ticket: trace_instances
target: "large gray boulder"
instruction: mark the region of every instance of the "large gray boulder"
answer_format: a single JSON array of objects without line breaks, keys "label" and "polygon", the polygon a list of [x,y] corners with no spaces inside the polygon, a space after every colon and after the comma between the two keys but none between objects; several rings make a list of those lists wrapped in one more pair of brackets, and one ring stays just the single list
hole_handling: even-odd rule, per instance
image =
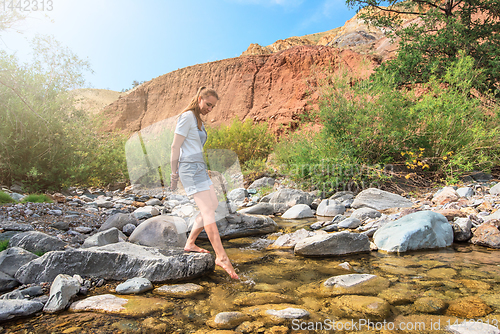
[{"label": "large gray boulder", "polygon": [[52,313],[64,310],[68,305],[72,297],[78,293],[80,289],[80,285],[79,280],[75,278],[65,274],[59,274],[54,280],[51,285],[49,299],[43,308],[44,312]]},{"label": "large gray boulder", "polygon": [[330,199],[326,199],[322,200],[318,207],[316,211],[317,216],[322,216],[335,217],[335,216],[344,214],[346,210],[345,206],[336,200]]},{"label": "large gray boulder", "polygon": [[[216,216],[219,233],[222,239],[227,239],[251,236],[261,235],[276,232],[278,228],[277,223],[272,219],[270,217],[257,215],[246,215],[238,212],[236,213],[218,217]],[[198,237],[202,239],[208,239],[208,238],[204,230]]]},{"label": "large gray boulder", "polygon": [[399,195],[391,193],[381,190],[374,188],[370,188],[363,191],[356,196],[353,203],[352,202],[351,207],[355,209],[365,207],[371,208],[377,210],[383,210],[393,208],[401,208],[410,207],[414,204],[409,200]]},{"label": "large gray boulder", "polygon": [[9,247],[18,247],[22,248],[31,252],[47,252],[60,250],[64,249],[67,244],[59,239],[55,237],[36,231],[30,231],[14,235],[9,242]]},{"label": "large gray boulder", "polygon": [[2,321],[18,317],[28,316],[39,311],[43,308],[43,303],[36,301],[32,301],[20,299],[13,299],[9,300],[8,299],[4,300],[0,300],[0,321]]},{"label": "large gray boulder", "polygon": [[306,192],[295,189],[285,188],[279,190],[275,192],[269,202],[270,203],[282,203],[286,204],[291,207],[297,204],[302,204],[311,205],[314,199],[314,196]]},{"label": "large gray boulder", "polygon": [[274,205],[270,203],[260,202],[253,206],[239,210],[239,213],[255,215],[272,215],[275,213],[275,209]]},{"label": "large gray boulder", "polygon": [[251,184],[249,185],[248,189],[256,189],[264,187],[273,187],[276,181],[274,178],[270,177],[263,177],[261,178],[256,180]]},{"label": "large gray boulder", "polygon": [[185,220],[179,217],[162,215],[156,217],[150,218],[145,221],[136,228],[129,237],[129,241],[136,244],[153,247],[163,248],[180,247],[184,247],[187,239],[186,237],[187,227]]},{"label": "large gray boulder", "polygon": [[296,204],[286,211],[282,216],[283,219],[296,219],[309,218],[314,217],[314,215],[311,209],[308,205],[304,204]]},{"label": "large gray boulder", "polygon": [[436,248],[450,246],[453,242],[454,235],[452,227],[444,215],[431,211],[421,211],[407,215],[400,219],[388,223],[384,225],[374,234],[373,239],[379,250],[383,250],[389,252],[404,252],[412,250]]},{"label": "large gray boulder", "polygon": [[81,247],[83,248],[96,247],[104,246],[110,244],[120,242],[120,232],[115,226],[113,228],[99,232],[91,236],[86,239]]},{"label": "large gray boulder", "polygon": [[214,269],[214,260],[210,254],[203,253],[185,252],[181,249],[162,250],[155,248],[138,245],[126,242],[121,242],[104,246],[85,249],[73,249],[65,251],[56,251],[47,253],[41,257],[30,262],[20,268],[16,274],[15,278],[24,284],[52,281],[58,274],[78,275],[85,277],[93,276],[111,280],[124,280],[135,277],[144,277],[153,282],[159,282],[191,278],[199,276]]},{"label": "large gray boulder", "polygon": [[34,259],[38,258],[38,256],[22,248],[18,247],[12,247],[0,252],[0,272],[2,272],[13,277],[19,268],[23,265],[29,262]]},{"label": "large gray boulder", "polygon": [[115,227],[120,230],[123,231],[123,227],[128,224],[132,224],[136,226],[140,223],[139,222],[136,217],[132,214],[118,213],[109,217],[102,225],[99,229],[99,231],[104,231],[109,229],[113,227]]},{"label": "large gray boulder", "polygon": [[325,234],[320,234],[303,239],[296,244],[294,250],[294,254],[305,256],[329,256],[349,254],[353,253],[370,252],[370,244],[369,239],[366,235],[344,231],[344,232]]},{"label": "large gray boulder", "polygon": [[377,218],[381,217],[381,213],[378,211],[374,209],[366,207],[362,207],[353,211],[350,217],[358,219],[358,220],[363,221],[370,218]]}]

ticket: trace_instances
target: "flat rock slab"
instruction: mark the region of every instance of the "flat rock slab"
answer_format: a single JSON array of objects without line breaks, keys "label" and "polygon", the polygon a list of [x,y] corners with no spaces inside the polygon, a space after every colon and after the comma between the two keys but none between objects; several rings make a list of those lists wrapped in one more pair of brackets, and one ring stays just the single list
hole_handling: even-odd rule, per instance
[{"label": "flat rock slab", "polygon": [[371,208],[377,210],[384,210],[392,208],[402,208],[409,207],[413,206],[413,202],[399,195],[391,193],[381,190],[374,188],[370,188],[363,191],[356,196],[350,207],[355,208],[355,209],[365,207]]},{"label": "flat rock slab", "polygon": [[160,298],[149,298],[134,296],[119,297],[111,294],[105,294],[91,297],[72,303],[69,308],[69,311],[74,312],[83,312],[88,311],[92,312],[107,313],[135,317],[143,317],[155,312],[172,309],[176,306],[172,303]]},{"label": "flat rock slab", "polygon": [[188,298],[199,294],[205,291],[204,287],[193,283],[185,283],[187,284],[165,285],[160,287],[154,290],[154,293],[166,296],[180,298]]},{"label": "flat rock slab", "polygon": [[20,299],[12,299],[10,300],[6,299],[4,300],[0,300],[0,321],[2,321],[22,316],[27,316],[42,310],[43,304],[39,302]]},{"label": "flat rock slab", "polygon": [[155,248],[137,245],[126,242],[122,242],[99,247],[84,249],[75,249],[64,251],[49,252],[43,256],[28,263],[20,268],[16,274],[16,278],[23,284],[45,282],[51,282],[58,274],[63,273],[71,275],[77,274],[83,277],[93,276],[111,280],[124,280],[135,277],[143,277],[148,279],[152,282],[160,282],[197,277],[214,270],[215,265],[213,257],[209,254],[203,253],[185,252],[181,249],[161,250]]},{"label": "flat rock slab", "polygon": [[14,235],[9,242],[9,247],[19,247],[31,252],[48,252],[53,251],[60,250],[64,249],[67,244],[57,238],[38,231],[30,231]]}]

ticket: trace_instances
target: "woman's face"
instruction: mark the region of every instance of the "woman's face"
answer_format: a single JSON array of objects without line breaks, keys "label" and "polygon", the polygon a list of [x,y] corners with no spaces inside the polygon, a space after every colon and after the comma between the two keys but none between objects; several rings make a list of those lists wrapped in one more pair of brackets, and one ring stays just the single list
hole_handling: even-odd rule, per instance
[{"label": "woman's face", "polygon": [[212,96],[208,96],[206,97],[200,97],[199,100],[200,113],[203,115],[206,115],[212,111],[218,101],[218,99],[216,97]]}]

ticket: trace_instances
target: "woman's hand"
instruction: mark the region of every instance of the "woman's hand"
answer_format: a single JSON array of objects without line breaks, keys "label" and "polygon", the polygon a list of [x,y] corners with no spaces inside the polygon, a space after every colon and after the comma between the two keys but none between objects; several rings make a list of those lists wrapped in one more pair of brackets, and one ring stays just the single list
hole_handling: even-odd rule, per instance
[{"label": "woman's hand", "polygon": [[172,173],[171,176],[171,185],[170,189],[171,191],[175,191],[177,188],[177,184],[179,179],[179,175],[176,173]]}]

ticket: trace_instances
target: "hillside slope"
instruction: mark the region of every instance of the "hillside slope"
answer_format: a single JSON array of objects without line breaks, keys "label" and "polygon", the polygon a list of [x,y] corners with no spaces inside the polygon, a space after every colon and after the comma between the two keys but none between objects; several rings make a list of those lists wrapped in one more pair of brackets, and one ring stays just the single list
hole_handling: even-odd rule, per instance
[{"label": "hillside slope", "polygon": [[210,125],[228,124],[234,117],[244,120],[249,118],[257,122],[266,121],[270,124],[272,130],[278,135],[288,128],[295,129],[300,121],[300,114],[313,107],[317,99],[316,84],[311,77],[312,71],[336,70],[341,66],[360,75],[367,75],[378,65],[374,58],[361,55],[352,51],[323,46],[300,46],[271,54],[240,57],[191,66],[168,73],[143,84],[127,95],[122,97],[105,108],[103,113],[109,120],[105,127],[106,131],[119,130],[129,132],[137,131],[157,122],[179,114],[200,86],[211,86],[219,92],[220,100],[216,107],[207,117],[206,122]]}]

